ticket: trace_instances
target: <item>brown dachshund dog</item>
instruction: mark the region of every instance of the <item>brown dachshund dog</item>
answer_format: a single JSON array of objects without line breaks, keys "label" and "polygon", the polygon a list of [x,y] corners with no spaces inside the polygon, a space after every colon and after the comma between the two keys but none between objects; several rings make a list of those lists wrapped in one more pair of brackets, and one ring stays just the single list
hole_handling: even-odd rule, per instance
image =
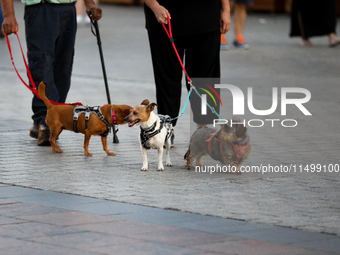
[{"label": "brown dachshund dog", "polygon": [[[87,156],[93,156],[88,150],[89,142],[92,135],[101,135],[101,138],[104,151],[109,155],[117,155],[114,153],[109,151],[107,147],[107,135],[110,129],[111,128],[95,114],[91,114],[87,124],[85,122],[85,114],[80,114],[75,125],[74,122],[74,113],[75,105],[53,105],[48,99],[45,94],[45,85],[42,81],[38,88],[39,95],[45,104],[47,108],[46,123],[50,129],[51,135],[49,139],[53,152],[61,153],[63,152],[56,143],[56,140],[61,132],[65,129],[71,131],[75,131],[85,134],[84,145],[84,154]],[[125,124],[124,118],[128,115],[133,108],[127,105],[114,105],[106,104],[100,108],[101,113],[108,124],[112,125],[111,110],[114,114],[117,125]]]}]

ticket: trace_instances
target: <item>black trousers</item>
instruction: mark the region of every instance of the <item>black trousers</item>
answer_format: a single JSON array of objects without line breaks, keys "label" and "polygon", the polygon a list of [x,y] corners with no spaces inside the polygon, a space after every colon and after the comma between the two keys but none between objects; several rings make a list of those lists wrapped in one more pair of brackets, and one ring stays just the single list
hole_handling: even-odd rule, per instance
[{"label": "black trousers", "polygon": [[[76,16],[75,3],[65,4],[51,4],[46,1],[37,5],[25,6],[25,31],[26,35],[28,64],[35,84],[37,87],[42,80],[46,86],[46,95],[51,101],[64,103],[70,87],[71,77],[73,62],[75,41],[77,25],[76,20]],[[32,118],[34,123],[38,125],[44,123],[47,110],[45,104],[34,95],[32,102],[32,106],[33,114]]]},{"label": "black trousers", "polygon": [[[172,45],[166,34],[150,33],[148,33],[151,52],[156,88],[156,95],[159,114],[166,114],[173,118],[179,115],[181,96],[183,71]],[[214,31],[195,35],[174,36],[175,45],[188,73],[189,77],[193,79],[198,78],[220,78],[220,31]],[[218,118],[208,110],[208,115],[202,116],[201,111],[200,103],[201,99],[193,92],[190,100],[193,112],[194,122],[200,124],[211,124],[212,120]],[[176,125],[177,120],[174,120],[172,125]],[[219,106],[217,106],[215,111],[219,112]],[[188,89],[190,85],[186,84]]]}]

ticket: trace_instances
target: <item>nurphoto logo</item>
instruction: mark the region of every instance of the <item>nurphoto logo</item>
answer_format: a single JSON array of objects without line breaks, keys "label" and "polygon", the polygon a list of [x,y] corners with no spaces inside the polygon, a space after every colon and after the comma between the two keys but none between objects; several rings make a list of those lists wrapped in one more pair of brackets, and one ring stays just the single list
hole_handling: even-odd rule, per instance
[{"label": "nurphoto logo", "polygon": [[[280,110],[281,116],[287,116],[287,105],[293,105],[306,116],[313,116],[304,105],[311,100],[311,92],[304,88],[294,87],[282,87],[280,90]],[[272,114],[277,110],[279,103],[279,91],[277,87],[272,87],[272,103],[270,109],[256,109],[254,106],[253,87],[247,87],[247,102],[248,110],[253,114],[257,116],[268,116]],[[244,94],[240,88],[231,84],[216,84],[214,88],[226,89],[231,92],[233,103],[232,110],[234,116],[239,115],[245,115],[245,104],[246,102]],[[229,123],[230,124],[243,124],[245,127],[247,123],[249,127],[261,127],[268,123],[273,127],[279,122],[284,127],[294,127],[298,125],[297,119],[268,119],[263,120],[261,119],[251,119],[246,122],[246,120],[236,123]],[[202,94],[201,101],[201,114],[206,116],[207,112],[207,93],[212,99],[217,106],[217,104],[213,94],[209,91],[205,89],[202,89],[206,94]],[[225,124],[229,121],[226,119],[216,118],[213,123],[214,128],[216,124]],[[213,92],[218,99],[222,107],[222,101],[215,89],[208,85],[204,84],[206,86]],[[297,98],[287,98],[290,94],[301,95]]]}]

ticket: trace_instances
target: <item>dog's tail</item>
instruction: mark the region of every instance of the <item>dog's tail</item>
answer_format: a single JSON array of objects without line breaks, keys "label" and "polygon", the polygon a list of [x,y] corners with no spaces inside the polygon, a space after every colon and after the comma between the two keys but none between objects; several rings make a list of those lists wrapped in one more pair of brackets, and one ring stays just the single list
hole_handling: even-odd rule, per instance
[{"label": "dog's tail", "polygon": [[43,81],[39,84],[38,91],[38,92],[42,100],[45,104],[48,109],[51,107],[52,107],[52,103],[50,102],[46,96],[45,91],[45,83],[44,85]]}]

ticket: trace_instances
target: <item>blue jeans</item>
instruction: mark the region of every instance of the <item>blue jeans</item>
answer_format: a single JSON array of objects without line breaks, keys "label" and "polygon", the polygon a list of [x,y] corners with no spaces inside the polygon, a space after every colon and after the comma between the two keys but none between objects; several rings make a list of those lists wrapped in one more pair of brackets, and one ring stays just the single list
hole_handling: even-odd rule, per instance
[{"label": "blue jeans", "polygon": [[[0,2],[0,29],[3,21],[3,17],[1,4]],[[1,34],[1,30],[0,32]]]},{"label": "blue jeans", "polygon": [[[24,15],[28,63],[34,82],[37,87],[42,80],[46,86],[46,95],[51,101],[64,103],[66,99],[70,86],[73,62],[75,41],[77,27],[76,16],[75,3],[65,4],[51,4],[46,1],[42,3],[25,7],[25,13]],[[32,106],[33,114],[32,118],[35,125],[44,124],[47,110],[45,104],[34,95],[32,102]]]}]

